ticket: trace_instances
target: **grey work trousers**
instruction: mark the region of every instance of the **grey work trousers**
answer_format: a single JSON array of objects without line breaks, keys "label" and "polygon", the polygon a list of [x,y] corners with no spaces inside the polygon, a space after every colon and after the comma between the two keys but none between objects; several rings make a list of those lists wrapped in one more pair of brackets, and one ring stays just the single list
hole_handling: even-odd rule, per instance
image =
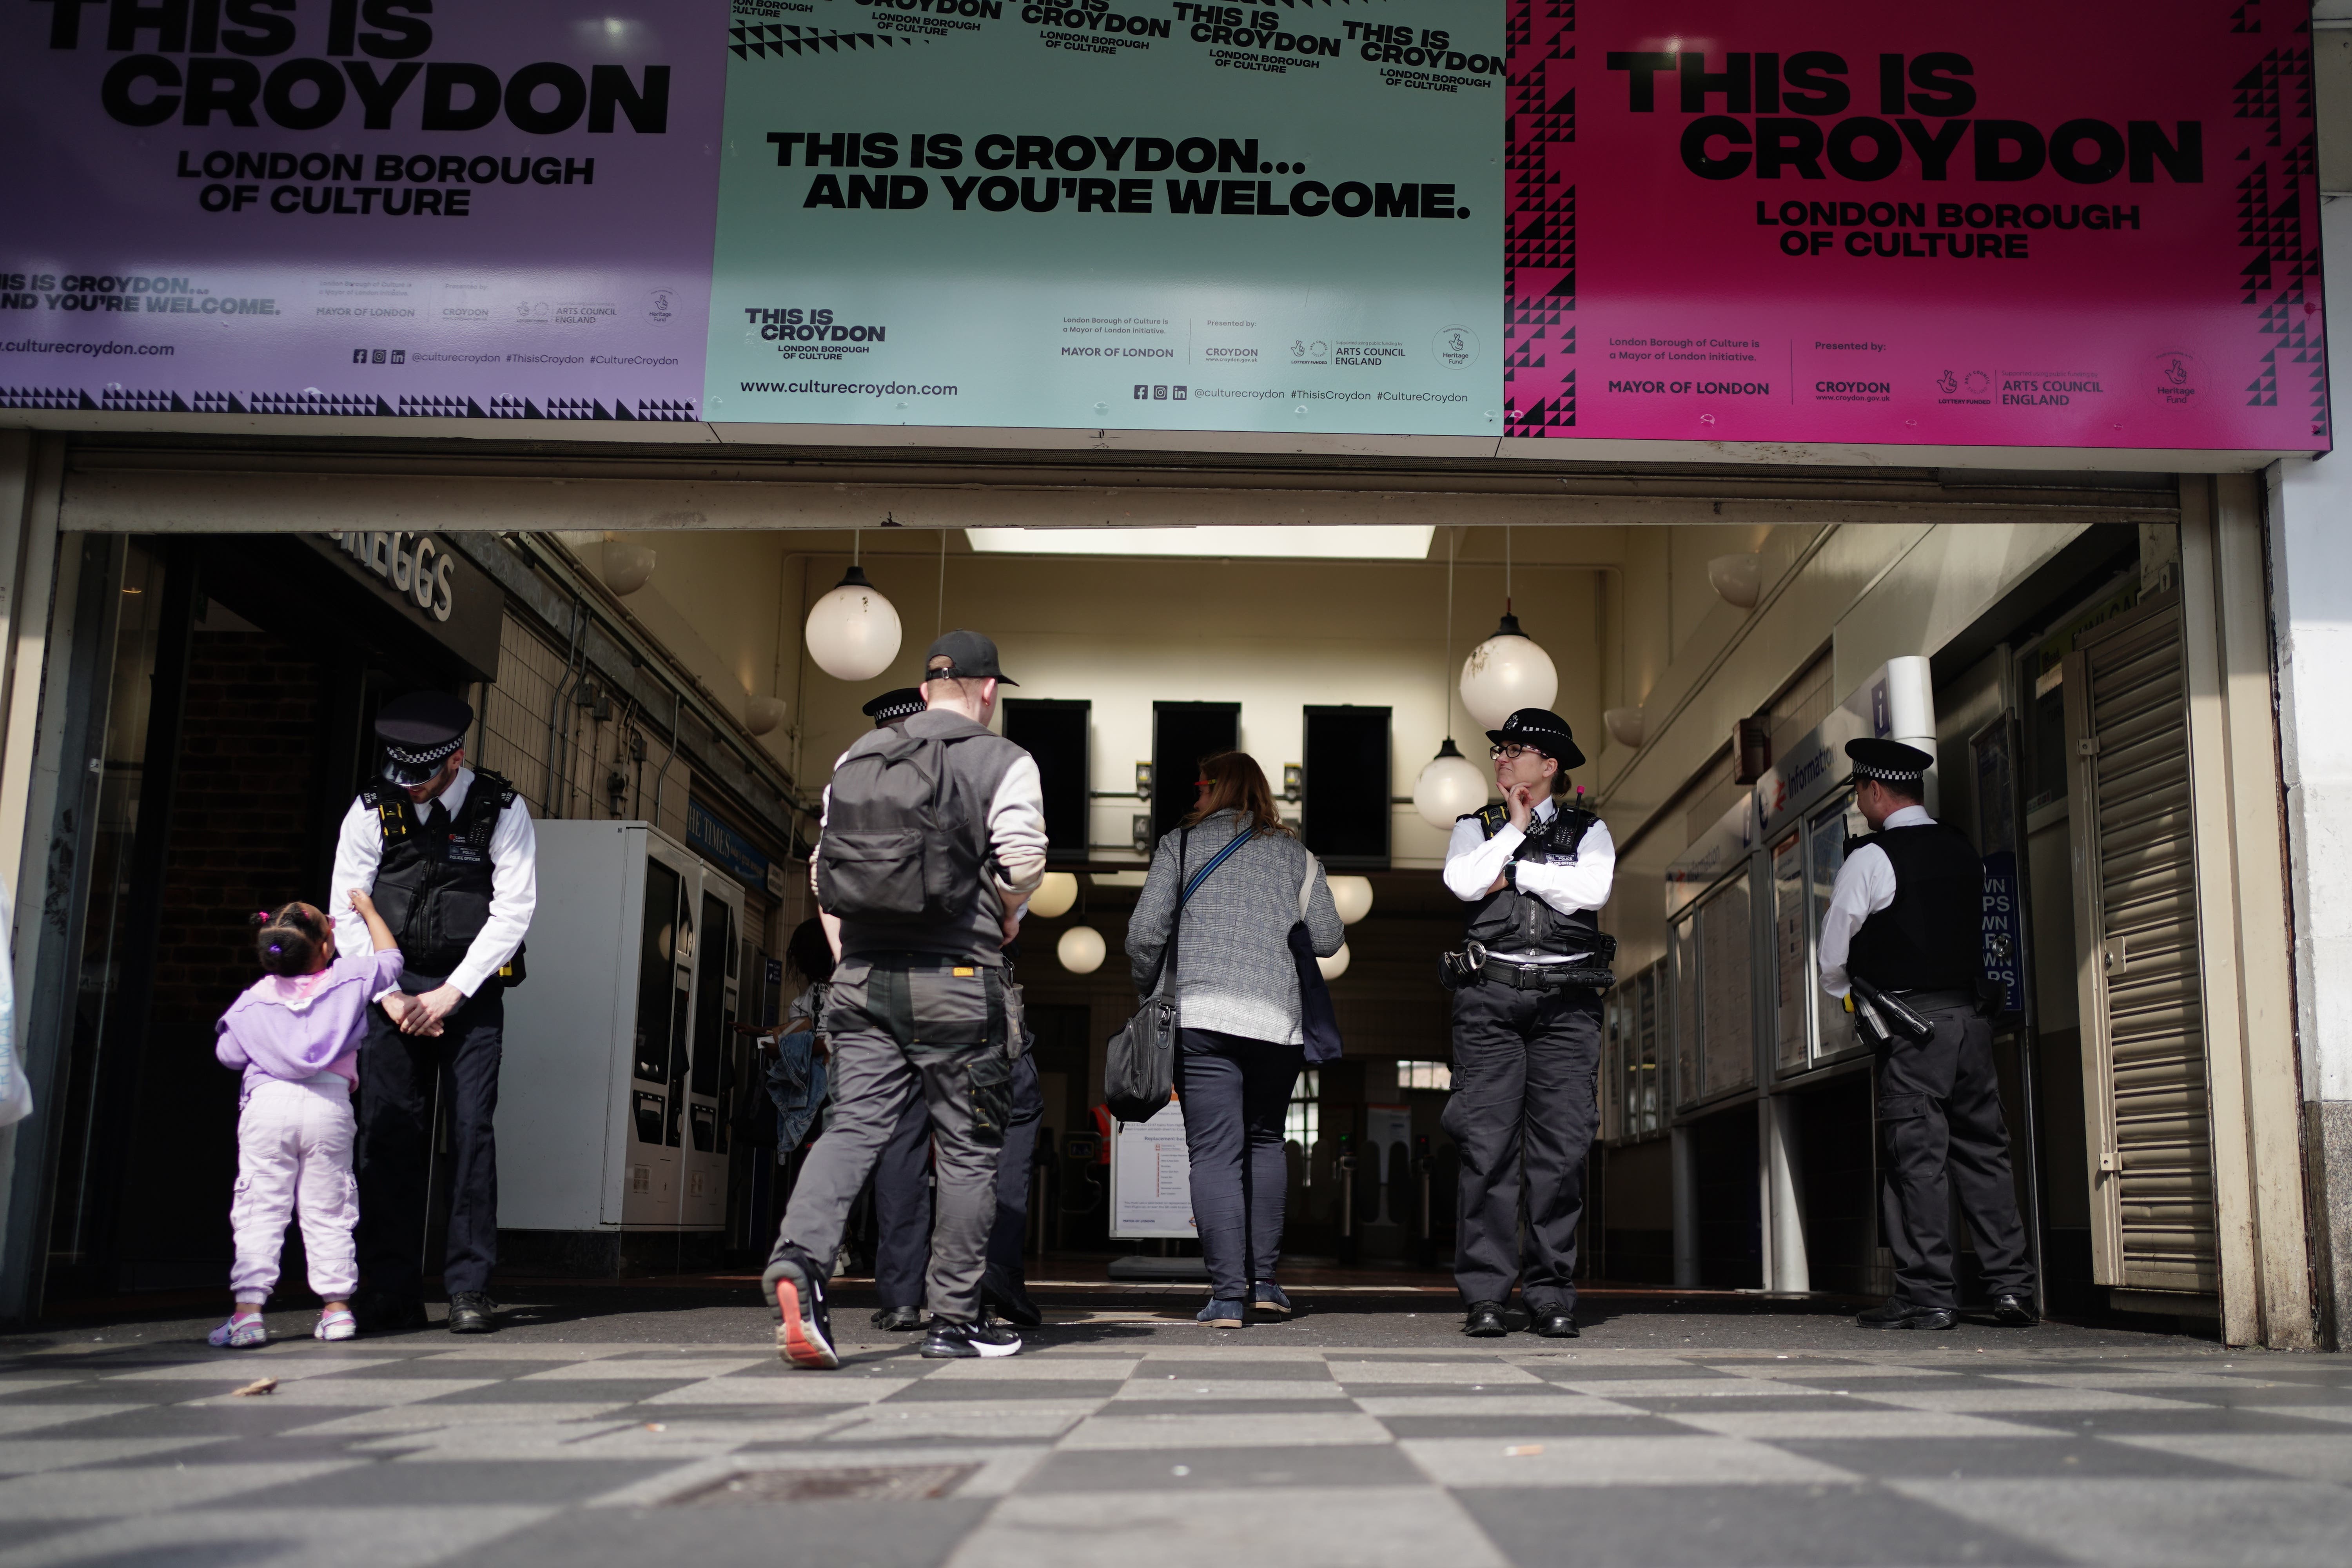
[{"label": "grey work trousers", "polygon": [[[1489,982],[1465,987],[1454,994],[1453,1011],[1453,1088],[1440,1124],[1456,1141],[1460,1161],[1455,1278],[1465,1303],[1505,1302],[1515,1281],[1529,1311],[1572,1310],[1585,1166],[1597,1125],[1596,1094],[1601,1030],[1599,1000],[1591,989],[1524,990]],[[1524,1209],[1525,1249],[1519,1244]]]},{"label": "grey work trousers", "polygon": [[[911,1097],[874,1172],[877,1292],[884,1309],[924,1306],[924,1278],[930,1248],[932,1209],[929,1181],[930,1123],[924,1103]],[[1026,1240],[1031,1169],[1044,1108],[1042,1088],[1033,1055],[1025,1054],[1012,1064],[1010,1120],[998,1160],[994,1213],[986,1250],[985,1284],[996,1294],[1016,1298],[1026,1293],[1023,1250]]]},{"label": "grey work trousers", "polygon": [[1876,1111],[1882,1152],[1882,1240],[1895,1257],[1895,1298],[1918,1307],[1952,1309],[1958,1306],[1950,1201],[1954,1191],[1976,1239],[1984,1284],[1990,1294],[2014,1292],[2032,1300],[2037,1289],[2016,1195],[1990,1046],[1991,1024],[1966,1005],[1918,1009],[1935,1026],[1927,1042],[1896,1041],[1879,1054]]},{"label": "grey work trousers", "polygon": [[921,1100],[933,1135],[937,1191],[924,1297],[935,1317],[952,1321],[977,1321],[988,1236],[996,1213],[995,1176],[1009,1096],[1010,1061],[994,1045],[903,1047],[865,1010],[863,986],[836,980],[824,1023],[832,1051],[827,1128],[812,1148],[787,1207],[772,1258],[795,1252],[805,1264],[829,1276],[850,1209],[911,1102]]}]

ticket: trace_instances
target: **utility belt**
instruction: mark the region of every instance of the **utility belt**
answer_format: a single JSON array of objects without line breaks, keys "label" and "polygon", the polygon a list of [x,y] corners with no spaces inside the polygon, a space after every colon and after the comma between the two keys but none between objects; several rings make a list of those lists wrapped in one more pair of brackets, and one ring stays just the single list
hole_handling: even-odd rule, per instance
[{"label": "utility belt", "polygon": [[1457,991],[1475,985],[1491,984],[1521,990],[1555,991],[1576,989],[1606,990],[1615,983],[1612,964],[1616,948],[1615,938],[1602,933],[1589,959],[1574,963],[1523,964],[1492,957],[1482,943],[1468,941],[1463,950],[1440,955],[1440,981],[1447,991]]},{"label": "utility belt", "polygon": [[1902,1041],[1923,1045],[1933,1037],[1936,1024],[1929,1015],[1965,1008],[1980,1016],[1989,1016],[1998,1004],[2000,989],[1991,983],[1978,987],[1897,990],[1883,990],[1859,975],[1851,976],[1845,1009],[1854,1017],[1858,1037],[1874,1049],[1886,1049]]}]

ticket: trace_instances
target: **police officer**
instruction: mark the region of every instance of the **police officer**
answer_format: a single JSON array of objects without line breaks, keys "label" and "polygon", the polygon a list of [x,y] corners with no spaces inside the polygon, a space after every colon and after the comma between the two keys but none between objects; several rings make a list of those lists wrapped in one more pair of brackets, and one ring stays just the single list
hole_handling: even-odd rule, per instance
[{"label": "police officer", "polygon": [[[923,1100],[911,1097],[877,1162],[872,1180],[876,1231],[875,1277],[879,1306],[871,1318],[874,1327],[910,1332],[923,1327],[924,1278],[929,1259],[932,1222],[929,1117]],[[1036,1325],[1043,1317],[1026,1294],[1024,1256],[1032,1161],[1043,1110],[1043,1095],[1033,1049],[1025,1048],[1013,1067],[1011,1119],[998,1156],[995,1218],[990,1230],[982,1296],[998,1314],[1020,1325]],[[925,707],[921,688],[905,688],[885,692],[861,707],[877,729],[899,727]]]},{"label": "police officer", "polygon": [[862,738],[836,763],[815,860],[825,920],[840,956],[821,1024],[831,1044],[833,1100],[826,1126],[797,1182],[761,1289],[778,1318],[778,1354],[795,1367],[837,1367],[824,1291],[849,1208],[912,1099],[925,1105],[936,1149],[937,1206],[925,1291],[932,1323],[920,1352],[928,1358],[998,1357],[1019,1352],[1021,1338],[982,1310],[982,1283],[995,1205],[997,1159],[1011,1117],[1011,1060],[1015,1021],[1003,955],[1044,868],[1046,840],[1038,767],[1025,751],[986,730],[1003,679],[992,641],[961,630],[938,638],[926,655],[925,712]]},{"label": "police officer", "polygon": [[1929,752],[1889,739],[1860,739],[1845,745],[1854,771],[1856,805],[1873,831],[1849,843],[1822,923],[1819,952],[1823,989],[1843,998],[1856,978],[1898,998],[1933,1027],[1925,1041],[1892,1035],[1878,1051],[1876,1114],[1882,1151],[1881,1233],[1895,1259],[1895,1291],[1885,1305],[1859,1315],[1860,1325],[1881,1330],[1950,1329],[1957,1306],[1948,1180],[1978,1239],[1979,1259],[1999,1322],[2022,1327],[2036,1321],[2035,1284],[2015,1194],[1983,1001],[1981,858],[1960,831],[1934,821],[1922,805]]},{"label": "police officer", "polygon": [[507,779],[467,767],[462,740],[474,717],[467,704],[443,692],[417,692],[385,703],[374,727],[384,752],[382,777],[355,799],[341,826],[331,884],[339,948],[364,952],[364,928],[344,890],[368,890],[398,941],[405,966],[399,986],[372,1009],[359,1062],[360,1292],[353,1304],[362,1326],[382,1331],[424,1325],[422,1261],[426,1226],[429,1127],[436,1081],[447,1097],[452,1184],[443,1277],[453,1333],[491,1332],[497,1324],[488,1290],[496,1258],[497,1185],[494,1126],[502,1046],[503,994],[536,906],[535,837],[527,807]]},{"label": "police officer", "polygon": [[1473,907],[1464,952],[1446,956],[1447,981],[1453,985],[1453,1089],[1441,1123],[1460,1149],[1456,1281],[1466,1306],[1465,1334],[1495,1338],[1509,1331],[1503,1310],[1516,1281],[1539,1335],[1576,1338],[1574,1274],[1585,1163],[1595,1131],[1601,994],[1615,942],[1599,931],[1596,915],[1612,890],[1615,850],[1607,827],[1595,815],[1565,802],[1569,771],[1585,761],[1563,719],[1542,709],[1522,709],[1488,734],[1501,802],[1456,820],[1443,876],[1447,889]]}]

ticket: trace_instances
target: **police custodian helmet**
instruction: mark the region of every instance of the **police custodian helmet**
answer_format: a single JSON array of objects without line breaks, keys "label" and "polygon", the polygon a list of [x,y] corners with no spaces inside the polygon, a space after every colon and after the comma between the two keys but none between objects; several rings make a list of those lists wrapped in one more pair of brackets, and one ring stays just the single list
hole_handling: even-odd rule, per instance
[{"label": "police custodian helmet", "polygon": [[475,717],[470,706],[453,695],[436,691],[419,691],[398,697],[384,704],[375,721],[375,731],[385,751],[382,777],[405,789],[427,783],[462,745]]}]

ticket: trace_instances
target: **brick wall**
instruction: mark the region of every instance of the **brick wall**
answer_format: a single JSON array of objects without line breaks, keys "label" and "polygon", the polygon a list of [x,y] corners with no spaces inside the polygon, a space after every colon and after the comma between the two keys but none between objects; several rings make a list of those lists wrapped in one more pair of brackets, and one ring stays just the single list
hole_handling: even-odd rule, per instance
[{"label": "brick wall", "polygon": [[[249,914],[298,896],[320,902],[327,889],[308,884],[324,670],[291,644],[260,632],[199,629],[193,642],[148,1043],[136,1091],[121,1257],[126,1288],[216,1283],[224,1279],[231,1249],[226,1218],[234,1174],[237,1078],[213,1059],[214,1021],[258,972],[254,963]],[[298,1272],[280,1288],[298,1300],[303,1286]]]}]

